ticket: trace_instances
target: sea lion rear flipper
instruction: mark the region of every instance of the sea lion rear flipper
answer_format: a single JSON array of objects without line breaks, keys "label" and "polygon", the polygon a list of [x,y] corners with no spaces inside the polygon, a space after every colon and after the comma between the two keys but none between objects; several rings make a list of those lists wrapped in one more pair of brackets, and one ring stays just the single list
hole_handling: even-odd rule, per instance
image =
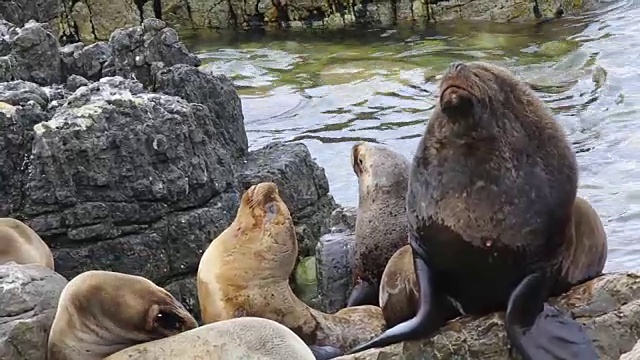
[{"label": "sea lion rear flipper", "polygon": [[353,289],[351,293],[347,303],[347,307],[357,306],[364,305],[372,305],[377,306],[380,304],[378,302],[379,284],[375,283],[375,285],[365,281],[360,281]]},{"label": "sea lion rear flipper", "polygon": [[332,346],[326,346],[310,345],[309,347],[314,355],[316,360],[329,360],[343,355],[342,351]]},{"label": "sea lion rear flipper", "polygon": [[597,360],[598,356],[592,343],[584,328],[569,316],[555,307],[545,303],[546,278],[538,272],[526,277],[518,286],[511,295],[506,315],[506,325],[507,333],[513,347],[525,360],[536,359],[566,359]]},{"label": "sea lion rear flipper", "polygon": [[434,294],[431,276],[431,273],[422,257],[420,255],[420,250],[416,250],[415,244],[411,243],[412,249],[412,253],[419,290],[419,307],[416,316],[387,330],[380,335],[369,341],[357,346],[348,352],[347,355],[357,353],[372,348],[387,346],[401,341],[412,340],[428,336],[438,329],[449,319],[453,317],[456,310],[451,303]]}]

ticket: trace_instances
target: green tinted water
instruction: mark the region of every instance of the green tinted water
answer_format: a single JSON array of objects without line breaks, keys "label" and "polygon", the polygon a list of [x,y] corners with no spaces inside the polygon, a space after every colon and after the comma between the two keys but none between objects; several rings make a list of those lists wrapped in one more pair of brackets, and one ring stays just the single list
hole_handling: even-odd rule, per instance
[{"label": "green tinted water", "polygon": [[503,25],[480,23],[439,23],[432,27],[328,32],[286,32],[264,36],[202,33],[184,40],[189,48],[199,54],[206,65],[231,77],[237,85],[242,98],[247,132],[252,150],[274,141],[303,141],[318,163],[325,168],[333,195],[340,204],[357,205],[357,182],[350,166],[349,153],[353,142],[361,140],[382,143],[412,157],[433,105],[438,76],[453,60],[484,60],[498,62],[507,66],[532,85],[551,108],[570,136],[580,164],[580,194],[590,200],[603,218],[609,238],[610,248],[607,270],[640,269],[640,247],[635,230],[640,229],[640,152],[640,45],[640,8],[630,0],[604,3],[602,9],[578,18],[564,19],[537,27],[533,25]]}]

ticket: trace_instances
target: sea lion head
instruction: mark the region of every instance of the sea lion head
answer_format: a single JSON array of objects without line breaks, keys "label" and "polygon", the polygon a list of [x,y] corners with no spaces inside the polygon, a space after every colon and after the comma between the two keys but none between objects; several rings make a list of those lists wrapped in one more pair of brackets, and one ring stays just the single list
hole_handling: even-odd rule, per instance
[{"label": "sea lion head", "polygon": [[441,113],[454,125],[488,126],[490,122],[503,118],[507,121],[517,117],[509,114],[533,108],[530,103],[535,100],[535,96],[531,96],[531,90],[522,82],[515,77],[506,69],[484,62],[453,62],[444,73],[439,86],[439,94],[438,105],[434,111]]},{"label": "sea lion head", "polygon": [[397,189],[401,192],[406,193],[409,169],[409,162],[402,154],[398,153],[387,147],[363,142],[359,142],[353,145],[351,152],[351,164],[354,172],[358,178],[360,189],[368,192],[377,189]]},{"label": "sea lion head", "polygon": [[61,295],[49,338],[49,359],[85,359],[102,358],[122,349],[136,344],[171,336],[197,327],[196,321],[177,299],[172,296],[169,292],[143,277],[115,272],[93,270],[78,275],[67,284]]},{"label": "sea lion head", "polygon": [[270,261],[262,263],[265,266],[272,266],[272,274],[276,273],[288,277],[293,269],[298,252],[298,246],[293,223],[288,207],[280,196],[277,185],[272,182],[263,182],[252,186],[243,194],[236,218],[241,230],[245,235],[237,238],[250,247],[254,254],[259,253],[261,258]]}]

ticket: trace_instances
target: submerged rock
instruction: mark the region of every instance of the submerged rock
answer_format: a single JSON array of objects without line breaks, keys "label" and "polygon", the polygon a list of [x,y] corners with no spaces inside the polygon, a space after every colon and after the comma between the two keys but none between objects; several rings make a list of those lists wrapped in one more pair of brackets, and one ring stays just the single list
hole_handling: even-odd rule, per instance
[{"label": "submerged rock", "polygon": [[[600,360],[618,360],[621,354],[631,350],[640,337],[640,275],[633,273],[610,273],[576,287],[564,295],[550,301],[567,312],[585,327],[595,346]],[[510,360],[508,342],[504,326],[504,312],[478,317],[463,317],[449,323],[432,338],[395,344],[384,348],[367,350],[361,353],[335,358],[342,360],[366,360],[399,358],[404,359],[459,359]]]},{"label": "submerged rock", "polygon": [[15,360],[45,360],[46,356],[48,335],[55,315],[60,295],[67,282],[65,278],[48,268],[37,265],[21,265],[14,263],[8,263],[0,266],[0,320],[0,359]]}]

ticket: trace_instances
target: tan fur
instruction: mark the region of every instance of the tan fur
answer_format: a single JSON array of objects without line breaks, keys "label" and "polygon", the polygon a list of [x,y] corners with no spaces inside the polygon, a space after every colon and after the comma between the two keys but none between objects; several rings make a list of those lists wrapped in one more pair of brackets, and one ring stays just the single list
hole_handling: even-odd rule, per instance
[{"label": "tan fur", "polygon": [[197,280],[198,295],[203,323],[210,323],[245,316],[263,317],[279,322],[292,330],[308,344],[335,346],[344,351],[381,333],[384,329],[384,322],[380,308],[372,306],[362,306],[344,309],[334,314],[327,314],[314,310],[296,297],[290,287],[288,281],[298,255],[298,245],[293,224],[289,210],[279,195],[277,187],[274,183],[266,182],[252,186],[244,193],[235,219],[232,224],[213,241],[202,256],[198,269]]},{"label": "tan fur", "polygon": [[360,142],[352,146],[351,161],[354,172],[358,176],[359,194],[355,234],[354,281],[362,280],[370,282],[379,282],[388,260],[398,249],[407,244],[406,198],[409,170],[409,162],[404,156],[385,146]]},{"label": "tan fur", "polygon": [[246,359],[263,360],[315,360],[314,356],[306,344],[294,333],[286,327],[274,321],[262,318],[252,317],[242,317],[217,322],[199,327],[174,336],[134,346],[109,356],[105,360],[155,359],[186,360],[202,359],[211,360],[242,360]]},{"label": "tan fur", "polygon": [[197,323],[181,304],[170,293],[143,277],[107,271],[88,271],[77,276],[68,283],[62,291],[49,337],[48,348],[48,360],[97,360],[123,349],[140,343],[173,335],[196,327]]},{"label": "tan fur", "polygon": [[[579,283],[586,278],[598,276],[604,267],[607,255],[607,240],[605,231],[600,217],[587,200],[577,196],[573,208],[573,220],[570,227],[569,240],[565,242],[565,248],[563,252],[563,273],[569,283]],[[390,260],[383,274],[381,282],[379,299],[388,329],[416,315],[418,304],[418,288],[410,246],[407,245],[396,252]]]},{"label": "tan fur", "polygon": [[562,261],[563,273],[568,282],[573,283],[577,283],[586,276],[589,278],[600,275],[604,267],[607,256],[607,237],[601,219],[595,210],[587,200],[577,196],[573,207],[572,230],[569,234],[569,239],[565,244],[563,262]]},{"label": "tan fur", "polygon": [[412,256],[412,251],[410,245],[405,245],[394,254],[389,261],[387,266],[384,271],[380,286],[379,301],[385,320],[387,327],[390,328],[413,317],[417,311],[419,295],[418,290],[417,279],[415,274]]},{"label": "tan fur", "polygon": [[52,252],[48,246],[33,229],[21,221],[11,218],[0,218],[0,265],[12,261],[18,264],[37,264],[54,270],[54,262]]}]

